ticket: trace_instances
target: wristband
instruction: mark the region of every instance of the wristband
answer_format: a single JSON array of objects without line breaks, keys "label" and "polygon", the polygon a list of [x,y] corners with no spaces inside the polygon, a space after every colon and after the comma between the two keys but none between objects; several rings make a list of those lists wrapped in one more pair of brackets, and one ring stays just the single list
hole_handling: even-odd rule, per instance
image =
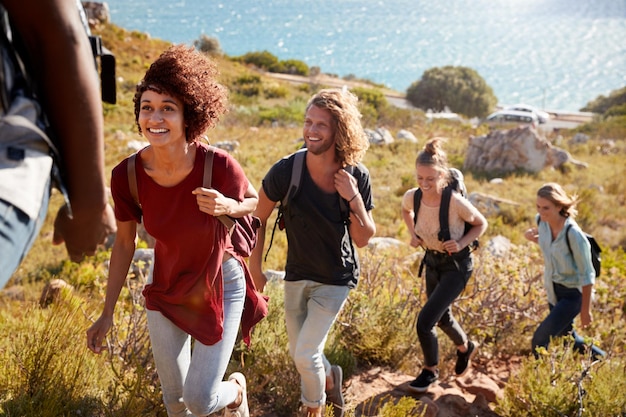
[{"label": "wristband", "polygon": [[348,203],[350,203],[359,195],[358,191],[349,201],[348,199]]}]

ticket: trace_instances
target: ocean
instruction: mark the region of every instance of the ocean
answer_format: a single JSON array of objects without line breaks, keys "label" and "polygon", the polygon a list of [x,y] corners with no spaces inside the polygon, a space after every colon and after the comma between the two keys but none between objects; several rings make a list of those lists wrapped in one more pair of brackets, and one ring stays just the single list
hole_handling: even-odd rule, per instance
[{"label": "ocean", "polygon": [[476,70],[492,88],[500,104],[525,103],[552,110],[576,111],[597,97],[626,86],[626,0],[450,0],[446,1],[408,0],[361,1],[353,0],[270,0],[266,1],[244,0],[214,1],[208,0],[107,0],[113,23],[130,30],[138,30],[171,42],[191,44],[203,34],[217,38],[223,51],[230,56],[242,55],[247,52],[267,50],[280,59],[297,59],[341,77],[351,75],[383,84],[402,93],[428,69],[449,65],[470,67]]}]

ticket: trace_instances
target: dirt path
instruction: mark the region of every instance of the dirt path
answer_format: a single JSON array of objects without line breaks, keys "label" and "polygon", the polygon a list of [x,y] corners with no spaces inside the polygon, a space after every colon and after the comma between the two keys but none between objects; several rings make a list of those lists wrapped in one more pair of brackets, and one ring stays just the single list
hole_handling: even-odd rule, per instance
[{"label": "dirt path", "polygon": [[[347,407],[355,410],[355,417],[374,417],[378,415],[380,408],[389,402],[396,402],[403,397],[410,396],[423,402],[429,409],[426,414],[427,417],[500,417],[493,411],[496,399],[501,393],[512,372],[520,367],[521,358],[515,357],[505,359],[475,362],[468,374],[460,378],[443,376],[437,385],[424,394],[416,394],[409,391],[408,386],[415,376],[377,367],[361,371],[344,382],[344,394]],[[252,413],[252,417],[292,417],[279,415],[271,411],[266,410],[257,414]]]}]

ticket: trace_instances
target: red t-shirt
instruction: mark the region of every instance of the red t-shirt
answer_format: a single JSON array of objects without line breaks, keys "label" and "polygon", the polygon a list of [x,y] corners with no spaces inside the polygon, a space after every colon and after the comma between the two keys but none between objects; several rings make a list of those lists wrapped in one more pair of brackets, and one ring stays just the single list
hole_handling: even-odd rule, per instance
[{"label": "red t-shirt", "polygon": [[[139,154],[136,160],[136,172],[138,193],[141,209],[136,205],[130,192],[127,173],[127,158],[116,166],[112,173],[111,188],[114,201],[116,218],[121,221],[141,221],[142,217],[145,229],[155,239],[153,280],[143,291],[148,309],[158,311],[203,344],[210,345],[221,340],[223,328],[223,284],[221,262],[224,250],[234,253],[226,229],[218,219],[199,210],[193,190],[202,186],[206,148],[204,144],[198,144],[193,170],[183,181],[172,187],[162,187],[151,179],[145,171]],[[228,197],[242,202],[248,186],[248,181],[239,163],[225,151],[217,150],[214,155],[212,187]]]}]

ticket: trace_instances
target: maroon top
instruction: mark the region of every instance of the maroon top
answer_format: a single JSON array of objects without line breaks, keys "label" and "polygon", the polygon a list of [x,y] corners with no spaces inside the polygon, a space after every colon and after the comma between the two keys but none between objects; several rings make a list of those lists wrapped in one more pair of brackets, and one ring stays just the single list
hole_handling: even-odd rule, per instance
[{"label": "maroon top", "polygon": [[[148,309],[158,311],[203,344],[210,345],[221,340],[223,329],[223,284],[221,262],[224,250],[235,256],[226,229],[218,219],[199,210],[193,190],[202,185],[205,155],[207,149],[203,143],[198,145],[193,169],[187,177],[177,185],[170,187],[160,186],[147,175],[138,156],[136,166],[138,194],[142,209],[136,205],[130,192],[127,173],[127,158],[113,169],[111,185],[116,217],[119,221],[141,221],[142,215],[146,231],[155,239],[153,280],[143,291]],[[226,196],[242,202],[248,186],[248,181],[239,163],[225,151],[217,150],[214,157],[212,186]]]}]

